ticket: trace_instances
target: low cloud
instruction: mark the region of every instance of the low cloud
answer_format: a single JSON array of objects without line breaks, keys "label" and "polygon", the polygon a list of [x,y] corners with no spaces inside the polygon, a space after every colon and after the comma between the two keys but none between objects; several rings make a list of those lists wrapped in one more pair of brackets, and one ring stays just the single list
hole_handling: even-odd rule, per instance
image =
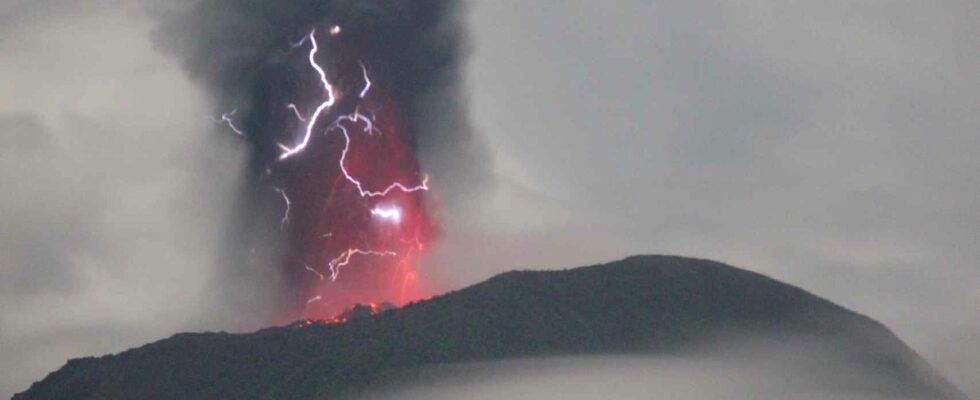
[{"label": "low cloud", "polygon": [[220,325],[225,316],[203,314],[202,301],[213,278],[214,249],[221,238],[226,205],[242,161],[235,145],[218,134],[201,95],[186,79],[178,66],[156,52],[148,36],[152,25],[141,7],[122,2],[105,1],[74,5],[15,1],[0,7],[0,50],[5,56],[0,67],[0,183],[5,192],[0,198],[0,342],[0,397],[8,397],[64,364],[68,358],[116,352],[190,328]]},{"label": "low cloud", "polygon": [[739,341],[725,342],[725,347],[714,347],[670,355],[592,356],[534,358],[437,366],[396,374],[359,396],[371,400],[448,398],[459,399],[533,399],[550,398],[575,399],[635,399],[666,398],[682,400],[691,399],[772,399],[776,398],[874,400],[919,398],[913,393],[903,393],[900,385],[872,368],[859,367],[807,340],[781,341]]}]

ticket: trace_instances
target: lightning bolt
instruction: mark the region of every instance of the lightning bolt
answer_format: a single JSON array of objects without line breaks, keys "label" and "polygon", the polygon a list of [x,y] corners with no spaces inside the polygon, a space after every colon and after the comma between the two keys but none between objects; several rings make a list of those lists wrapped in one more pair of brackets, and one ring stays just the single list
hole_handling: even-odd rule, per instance
[{"label": "lightning bolt", "polygon": [[304,117],[302,115],[295,104],[289,104],[288,103],[287,108],[291,109],[299,120],[305,122],[308,120]]},{"label": "lightning bolt", "polygon": [[285,209],[283,218],[281,220],[281,228],[289,222],[289,217],[291,206],[291,202],[285,191],[279,188],[272,188],[280,194],[284,201],[285,205]]},{"label": "lightning bolt", "polygon": [[401,210],[396,207],[383,208],[381,207],[376,207],[371,210],[371,216],[376,216],[382,219],[389,220],[396,223],[401,221]]},{"label": "lightning bolt", "polygon": [[365,82],[365,86],[361,91],[359,97],[363,99],[366,96],[372,85],[371,81],[366,68],[363,62],[359,63],[363,73],[363,78]]},{"label": "lightning bolt", "polygon": [[[297,105],[292,103],[284,105],[297,119],[301,128],[290,134],[290,139],[277,145],[281,148],[277,161],[284,161],[306,150],[313,139],[314,130],[320,124],[317,133],[325,135],[338,132],[343,135],[344,143],[337,162],[344,179],[356,188],[361,198],[383,197],[394,191],[409,193],[428,190],[429,176],[418,172],[413,181],[420,178],[420,183],[413,186],[397,181],[380,190],[368,188],[346,168],[347,155],[351,150],[351,134],[360,128],[366,136],[385,135],[376,120],[375,113],[369,109],[361,114],[362,107],[366,106],[367,97],[375,89],[369,69],[362,60],[357,61],[362,71],[363,86],[341,92],[333,86],[323,65],[316,61],[321,49],[317,38],[323,39],[326,33],[332,38],[341,35],[342,29],[338,24],[322,29],[313,29],[298,41],[289,43],[290,48],[297,49],[309,43],[308,54],[296,53],[297,57],[305,57],[308,64],[316,73],[322,93],[319,97],[316,107],[311,110],[313,103]],[[407,271],[409,259],[417,252],[422,252],[422,245],[416,235],[415,242],[403,240],[408,246],[371,244],[372,248],[349,248],[328,261],[326,266],[316,263],[317,269],[305,264],[304,268],[322,281],[336,282],[343,268],[355,261],[355,256],[376,257],[395,257],[402,270],[392,272],[394,279],[391,283],[394,297],[399,295],[397,284],[401,286],[401,300],[405,299],[407,288],[417,277],[414,272]],[[387,223],[400,224],[405,211],[396,205],[384,204],[370,208],[371,216]],[[281,230],[289,223],[292,206],[290,198],[282,187],[272,187],[283,198],[285,209],[281,221]],[[332,109],[345,96],[350,96],[355,94],[359,96],[351,114],[346,108],[342,113]],[[237,110],[222,115],[221,121],[226,122],[239,136],[245,133],[234,125],[232,118]],[[323,300],[323,296],[317,295],[307,300],[307,305]],[[333,233],[329,232],[318,236],[322,240],[332,240]],[[344,185],[339,175],[333,175],[334,188],[339,184]],[[334,120],[326,125],[330,118]],[[386,235],[395,231],[386,231]]]},{"label": "lightning bolt", "polygon": [[386,256],[397,256],[397,253],[390,251],[378,251],[355,249],[349,249],[328,263],[330,271],[330,280],[335,282],[339,275],[341,267],[348,265],[352,256],[357,255]]},{"label": "lightning bolt", "polygon": [[378,197],[385,196],[395,189],[408,193],[420,191],[426,191],[429,189],[427,185],[429,177],[425,175],[420,185],[409,187],[399,182],[393,183],[381,191],[372,191],[364,189],[362,183],[350,174],[345,165],[346,156],[349,150],[350,144],[350,137],[347,128],[337,122],[330,127],[338,129],[342,132],[345,139],[345,145],[342,151],[339,162],[341,170],[347,180],[355,185],[361,197]]},{"label": "lightning bolt", "polygon": [[303,138],[300,143],[291,148],[283,145],[280,145],[284,152],[280,155],[279,159],[284,160],[304,150],[308,144],[311,137],[315,125],[321,113],[328,108],[334,105],[336,98],[334,94],[333,87],[326,77],[326,74],[322,67],[316,62],[315,57],[319,49],[315,36],[315,30],[312,30],[308,36],[311,43],[311,49],[308,56],[309,62],[313,69],[318,73],[322,87],[324,87],[326,98],[315,110],[308,120]]},{"label": "lightning bolt", "polygon": [[305,43],[305,42],[308,38],[308,36],[303,36],[300,40],[294,43],[289,43],[290,47],[293,49],[294,49],[300,46]]},{"label": "lightning bolt", "polygon": [[[328,80],[324,69],[316,62],[315,57],[319,50],[314,30],[307,36],[312,46],[308,57],[310,66],[318,73],[321,83],[325,90],[326,98],[316,109],[310,117],[304,119],[294,104],[286,105],[302,120],[307,122],[303,138],[300,143],[291,148],[280,144],[283,151],[278,160],[284,160],[302,151],[307,147],[316,123],[323,111],[335,104],[336,97],[333,91],[333,87]],[[393,183],[381,191],[372,191],[364,189],[363,184],[348,172],[345,165],[346,156],[350,146],[350,137],[347,129],[340,122],[347,121],[354,123],[359,121],[365,123],[365,133],[381,132],[374,127],[372,120],[356,111],[352,114],[341,116],[334,122],[328,130],[336,128],[342,131],[345,139],[345,145],[339,163],[342,171],[346,179],[357,187],[359,194],[363,197],[377,197],[384,196],[397,189],[407,193],[424,190],[428,190],[427,182],[429,176],[424,176],[421,185],[409,187],[401,183]],[[371,87],[371,82],[365,66],[361,63],[362,70],[365,81],[365,86],[361,92],[361,97],[365,96]],[[332,35],[339,34],[340,30],[339,26],[335,26],[331,30]]]},{"label": "lightning bolt", "polygon": [[312,268],[307,265],[304,265],[305,269],[310,272],[313,273],[318,276],[321,281],[325,278],[323,274]]},{"label": "lightning bolt", "polygon": [[371,135],[375,133],[379,135],[384,134],[380,129],[376,128],[372,119],[368,118],[364,115],[359,113],[356,109],[355,112],[351,114],[341,116],[337,118],[333,125],[337,125],[343,121],[347,121],[352,123],[363,122],[365,126],[364,133]]},{"label": "lightning bolt", "polygon": [[232,117],[238,112],[237,108],[229,112],[222,114],[219,119],[215,119],[216,122],[223,122],[227,124],[230,128],[233,131],[240,136],[244,136],[246,134],[242,130],[235,126]]}]

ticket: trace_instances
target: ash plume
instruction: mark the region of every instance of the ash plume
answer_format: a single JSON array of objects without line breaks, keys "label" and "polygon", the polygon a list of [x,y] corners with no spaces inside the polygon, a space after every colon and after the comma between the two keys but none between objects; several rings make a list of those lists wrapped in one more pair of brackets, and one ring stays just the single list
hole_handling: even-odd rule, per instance
[{"label": "ash plume", "polygon": [[[162,50],[179,58],[186,71],[213,99],[214,110],[201,110],[213,116],[217,129],[247,143],[249,159],[229,233],[221,274],[216,277],[216,301],[229,310],[258,309],[261,304],[275,304],[277,315],[327,317],[354,302],[408,301],[428,294],[432,289],[416,282],[418,274],[402,256],[417,256],[440,232],[434,214],[458,211],[459,199],[477,192],[488,180],[487,155],[469,126],[459,78],[466,45],[459,0],[322,0],[272,1],[206,0],[161,13],[156,40]],[[393,202],[400,208],[398,233],[378,225],[367,212],[370,207],[390,207]],[[365,200],[365,194],[389,184],[428,190],[430,174],[432,193],[395,189],[392,194]],[[282,151],[300,141],[306,123],[310,145],[293,154]],[[320,117],[312,110],[327,94],[331,102]],[[326,71],[321,86],[313,70],[319,67]],[[375,136],[369,122],[386,130]],[[367,256],[399,254],[391,260]],[[322,308],[311,313],[310,304]]]}]

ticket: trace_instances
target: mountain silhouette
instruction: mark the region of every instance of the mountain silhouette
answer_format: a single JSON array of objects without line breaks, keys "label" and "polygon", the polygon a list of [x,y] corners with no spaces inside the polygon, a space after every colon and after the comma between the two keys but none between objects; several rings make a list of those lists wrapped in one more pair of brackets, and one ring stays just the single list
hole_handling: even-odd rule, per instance
[{"label": "mountain silhouette", "polygon": [[636,256],[605,264],[558,271],[512,271],[475,285],[403,307],[353,319],[337,324],[302,322],[245,334],[213,333],[184,333],[114,355],[74,359],[13,399],[320,399],[353,396],[400,373],[422,367],[457,363],[568,355],[675,354],[720,341],[724,337],[807,338],[851,365],[867,371],[862,384],[893,397],[965,399],[963,395],[882,324],[797,288],[762,275],[712,261],[669,256]]}]

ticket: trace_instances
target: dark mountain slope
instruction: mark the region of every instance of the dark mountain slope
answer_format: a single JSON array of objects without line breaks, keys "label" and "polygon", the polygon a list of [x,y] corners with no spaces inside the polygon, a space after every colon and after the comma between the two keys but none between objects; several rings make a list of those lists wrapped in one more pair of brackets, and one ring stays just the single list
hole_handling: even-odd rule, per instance
[{"label": "dark mountain slope", "polygon": [[471,287],[369,318],[333,325],[292,326],[267,329],[249,334],[204,333],[180,335],[115,355],[73,360],[14,399],[140,399],[253,398],[286,399],[331,398],[360,391],[388,375],[426,365],[546,355],[679,352],[697,344],[709,343],[721,336],[763,334],[769,337],[806,337],[815,339],[853,364],[871,371],[874,387],[896,395],[930,398],[964,398],[883,325],[797,288],[751,272],[711,261],[662,256],[639,256],[608,264],[563,271],[526,271],[506,273]]}]

